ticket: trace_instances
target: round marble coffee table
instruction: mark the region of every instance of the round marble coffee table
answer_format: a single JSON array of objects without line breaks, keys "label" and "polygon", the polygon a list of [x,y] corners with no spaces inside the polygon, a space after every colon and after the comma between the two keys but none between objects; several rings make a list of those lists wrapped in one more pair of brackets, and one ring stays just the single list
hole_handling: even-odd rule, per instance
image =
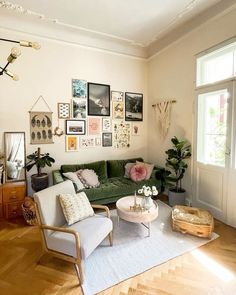
[{"label": "round marble coffee table", "polygon": [[[126,221],[135,223],[139,223],[146,227],[148,230],[148,236],[150,236],[151,230],[151,222],[155,220],[158,216],[158,205],[154,200],[153,205],[150,209],[140,212],[135,211],[131,211],[130,206],[134,206],[134,196],[128,196],[120,199],[116,202],[117,215],[118,219],[118,223],[119,225],[119,220],[122,219]],[[140,204],[142,199],[137,196],[136,201],[137,199],[137,204]]]}]

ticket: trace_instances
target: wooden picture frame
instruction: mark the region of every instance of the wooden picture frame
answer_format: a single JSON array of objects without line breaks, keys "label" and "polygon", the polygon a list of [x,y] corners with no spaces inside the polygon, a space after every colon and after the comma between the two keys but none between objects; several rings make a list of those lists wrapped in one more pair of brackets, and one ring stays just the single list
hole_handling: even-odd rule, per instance
[{"label": "wooden picture frame", "polygon": [[125,121],[143,121],[143,94],[139,93],[127,92],[125,92]]},{"label": "wooden picture frame", "polygon": [[95,116],[110,116],[110,85],[105,84],[101,84],[89,82],[88,84],[87,82],[88,88],[88,96],[87,100],[88,100],[87,104],[88,110],[88,115]]},{"label": "wooden picture frame", "polygon": [[86,129],[86,127],[85,120],[66,120],[66,125],[65,130],[66,128],[66,134],[69,135],[85,135]]}]

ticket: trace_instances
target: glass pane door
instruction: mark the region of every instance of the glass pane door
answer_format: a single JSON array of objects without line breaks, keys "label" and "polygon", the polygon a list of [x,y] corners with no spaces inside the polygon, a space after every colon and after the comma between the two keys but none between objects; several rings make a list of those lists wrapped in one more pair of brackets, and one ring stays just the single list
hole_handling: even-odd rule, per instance
[{"label": "glass pane door", "polygon": [[228,105],[228,101],[229,93],[227,89],[223,89],[217,91],[205,93],[198,96],[198,115],[197,152],[197,161],[202,163],[207,164],[223,167],[225,167],[226,161],[226,154],[230,151],[227,151],[227,123]]}]

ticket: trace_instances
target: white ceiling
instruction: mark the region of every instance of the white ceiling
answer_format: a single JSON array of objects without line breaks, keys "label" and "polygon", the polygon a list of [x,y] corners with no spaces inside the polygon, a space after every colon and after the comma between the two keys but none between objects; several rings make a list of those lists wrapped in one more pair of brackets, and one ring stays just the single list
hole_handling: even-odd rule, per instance
[{"label": "white ceiling", "polygon": [[201,15],[202,13],[212,11],[218,6],[217,13],[222,10],[223,5],[226,6],[226,2],[231,5],[236,2],[236,0],[126,0],[37,0],[18,0],[6,1],[0,0],[0,17],[1,19],[0,28],[12,29],[31,34],[79,44],[133,55],[143,57],[147,56],[148,49],[155,47],[158,42],[173,32],[177,28],[188,25],[191,20]]}]

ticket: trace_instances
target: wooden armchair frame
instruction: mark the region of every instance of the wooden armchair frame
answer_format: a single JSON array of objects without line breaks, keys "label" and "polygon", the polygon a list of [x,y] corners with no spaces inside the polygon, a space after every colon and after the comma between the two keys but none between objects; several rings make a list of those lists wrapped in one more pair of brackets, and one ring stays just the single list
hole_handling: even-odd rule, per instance
[{"label": "wooden armchair frame", "polygon": [[[48,253],[56,257],[66,261],[74,264],[77,276],[81,285],[83,284],[84,278],[83,263],[81,255],[80,240],[79,233],[72,229],[68,229],[63,227],[56,227],[42,224],[41,221],[40,214],[37,203],[35,203],[36,213],[37,218],[41,236],[43,251],[43,252],[39,259],[45,254]],[[44,230],[49,230],[62,232],[73,235],[75,239],[76,250],[76,254],[77,258],[48,248],[44,232]],[[92,208],[97,209],[105,210],[106,211],[106,215],[109,219],[110,217],[110,212],[108,207],[103,205],[99,205],[91,204]],[[108,235],[110,246],[114,245],[113,244],[112,236],[112,232],[111,231]]]}]

